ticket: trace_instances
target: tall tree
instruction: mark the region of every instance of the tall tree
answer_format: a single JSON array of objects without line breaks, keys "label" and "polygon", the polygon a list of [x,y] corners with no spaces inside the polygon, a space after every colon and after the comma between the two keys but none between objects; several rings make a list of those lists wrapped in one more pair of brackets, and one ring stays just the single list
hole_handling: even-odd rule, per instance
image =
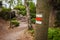
[{"label": "tall tree", "polygon": [[51,9],[50,17],[49,22],[50,20],[49,25],[50,27],[54,27],[55,25],[56,18],[55,20],[56,16],[57,11],[56,13],[56,11],[60,10],[60,0],[49,0],[49,2]]},{"label": "tall tree", "polygon": [[28,24],[28,29],[32,29],[31,20],[30,13],[29,4],[29,0],[24,0],[25,5],[27,14],[27,18]]},{"label": "tall tree", "polygon": [[[48,0],[37,0],[36,11],[36,15],[39,14],[42,19],[43,20],[39,19],[42,21],[36,22],[35,33],[35,39],[33,40],[48,40],[48,33],[49,21],[49,15],[50,11],[49,7]],[[39,22],[40,22],[40,23],[39,24]]]}]

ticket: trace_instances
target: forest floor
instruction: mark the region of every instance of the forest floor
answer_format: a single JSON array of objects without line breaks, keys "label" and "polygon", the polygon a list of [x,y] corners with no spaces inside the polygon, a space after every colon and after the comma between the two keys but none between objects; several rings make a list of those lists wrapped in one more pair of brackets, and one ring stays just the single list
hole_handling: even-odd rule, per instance
[{"label": "forest floor", "polygon": [[9,28],[10,24],[9,25],[9,21],[6,21],[2,19],[0,19],[0,40],[32,40],[34,38],[30,35],[31,34],[27,32],[27,24],[28,26],[27,22],[24,22],[20,21],[20,26],[18,27],[12,28],[14,29]]}]

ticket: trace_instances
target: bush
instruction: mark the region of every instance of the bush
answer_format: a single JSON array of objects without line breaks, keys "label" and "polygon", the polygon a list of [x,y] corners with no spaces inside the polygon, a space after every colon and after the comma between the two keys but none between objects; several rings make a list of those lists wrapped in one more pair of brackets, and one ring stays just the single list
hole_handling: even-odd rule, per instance
[{"label": "bush", "polygon": [[25,10],[25,6],[23,5],[18,5],[13,9],[17,9],[21,11],[21,10]]},{"label": "bush", "polygon": [[18,9],[19,10],[19,14],[22,14],[24,17],[26,14],[26,9],[24,5],[19,5],[17,6],[13,9]]},{"label": "bush", "polygon": [[10,9],[4,8],[2,8],[2,11],[0,13],[0,17],[4,19],[10,19],[10,14],[9,16]]},{"label": "bush", "polygon": [[0,13],[0,17],[7,20],[8,19],[10,19],[10,14],[7,12],[5,12],[1,11]]},{"label": "bush", "polygon": [[11,10],[6,8],[2,8],[2,11],[0,13],[0,17],[6,20],[12,19],[12,18],[16,17],[15,13],[12,11],[11,13]]},{"label": "bush", "polygon": [[60,29],[56,28],[49,28],[48,33],[48,40],[60,40]]},{"label": "bush", "polygon": [[22,12],[22,10],[18,13],[21,14],[24,16],[26,15],[26,10],[23,10]]},{"label": "bush", "polygon": [[17,26],[15,27],[19,26],[19,22],[16,20],[11,20],[11,24]]}]

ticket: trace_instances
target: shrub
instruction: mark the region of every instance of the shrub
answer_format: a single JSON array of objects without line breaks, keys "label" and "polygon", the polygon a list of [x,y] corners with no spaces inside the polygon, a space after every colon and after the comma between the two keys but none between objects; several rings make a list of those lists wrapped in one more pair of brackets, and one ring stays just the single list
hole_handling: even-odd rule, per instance
[{"label": "shrub", "polygon": [[10,19],[10,13],[9,12],[5,12],[1,11],[0,13],[0,17],[7,20],[8,19]]},{"label": "shrub", "polygon": [[11,20],[11,24],[17,26],[15,27],[19,26],[19,22],[16,20]]},{"label": "shrub", "polygon": [[22,10],[18,13],[21,14],[24,16],[26,15],[26,10]]},{"label": "shrub", "polygon": [[56,28],[49,28],[48,33],[48,40],[60,40],[60,29]]},{"label": "shrub", "polygon": [[19,10],[19,14],[22,14],[24,17],[26,14],[26,9],[24,5],[19,5],[17,6],[13,9],[18,9]]},{"label": "shrub", "polygon": [[12,19],[12,18],[16,17],[15,13],[12,11],[11,13],[11,10],[6,8],[2,8],[2,11],[0,13],[0,17],[6,20]]},{"label": "shrub", "polygon": [[25,10],[25,6],[23,5],[18,5],[13,9],[17,9],[21,11],[21,10]]}]

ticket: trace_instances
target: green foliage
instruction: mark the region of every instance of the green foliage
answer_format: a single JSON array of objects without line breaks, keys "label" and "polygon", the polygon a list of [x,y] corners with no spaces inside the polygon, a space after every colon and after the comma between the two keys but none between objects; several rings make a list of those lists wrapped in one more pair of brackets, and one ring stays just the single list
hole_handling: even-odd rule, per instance
[{"label": "green foliage", "polygon": [[19,22],[18,21],[14,19],[15,20],[11,20],[11,24],[17,26],[15,27],[19,26]]},{"label": "green foliage", "polygon": [[21,10],[25,10],[25,6],[23,5],[18,5],[13,9],[17,9],[21,11]]},{"label": "green foliage", "polygon": [[6,20],[10,20],[12,18],[16,17],[15,13],[8,8],[2,8],[2,11],[0,13],[0,17]]},{"label": "green foliage", "polygon": [[22,10],[18,13],[21,14],[24,16],[26,15],[26,10]]},{"label": "green foliage", "polygon": [[18,4],[17,2],[18,5],[22,5],[22,0],[17,0]]},{"label": "green foliage", "polygon": [[33,23],[35,23],[36,13],[36,7],[34,3],[32,2],[30,2],[29,5],[30,5],[30,9],[31,21]]},{"label": "green foliage", "polygon": [[36,13],[36,7],[34,3],[32,2],[29,3],[30,7],[30,12],[32,13]]},{"label": "green foliage", "polygon": [[19,10],[19,14],[26,15],[26,9],[24,5],[19,5],[14,8],[15,9]]},{"label": "green foliage", "polygon": [[48,40],[60,40],[60,29],[58,28],[49,28],[48,33]]},{"label": "green foliage", "polygon": [[8,8],[4,8],[3,6],[2,11],[5,12],[11,11],[12,10]]},{"label": "green foliage", "polygon": [[[60,28],[49,28],[48,31],[48,40],[60,40]],[[29,31],[32,35],[33,37],[34,35],[34,30],[29,30]]]},{"label": "green foliage", "polygon": [[32,18],[31,21],[33,23],[35,23],[35,18]]},{"label": "green foliage", "polygon": [[10,10],[11,9],[3,8],[2,7],[2,11],[0,13],[0,17],[3,17],[1,18],[8,20],[6,19],[10,19],[10,12],[9,14]]}]

